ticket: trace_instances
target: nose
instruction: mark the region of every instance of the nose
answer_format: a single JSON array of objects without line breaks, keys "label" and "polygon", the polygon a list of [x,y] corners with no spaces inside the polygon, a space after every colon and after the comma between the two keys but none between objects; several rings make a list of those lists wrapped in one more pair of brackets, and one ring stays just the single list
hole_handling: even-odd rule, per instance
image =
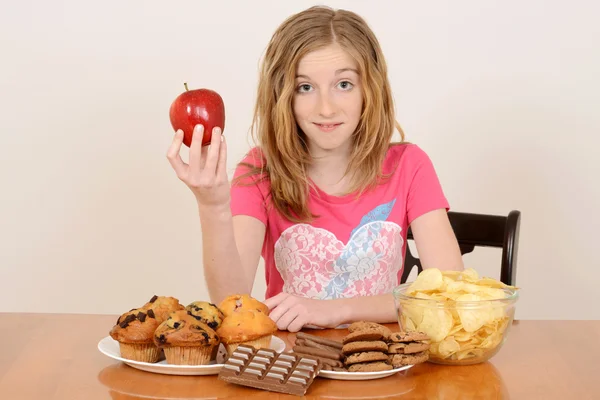
[{"label": "nose", "polygon": [[330,118],[334,116],[336,112],[336,106],[334,100],[330,94],[326,92],[322,92],[319,96],[318,106],[317,104],[318,109],[317,110],[320,116],[324,118]]}]

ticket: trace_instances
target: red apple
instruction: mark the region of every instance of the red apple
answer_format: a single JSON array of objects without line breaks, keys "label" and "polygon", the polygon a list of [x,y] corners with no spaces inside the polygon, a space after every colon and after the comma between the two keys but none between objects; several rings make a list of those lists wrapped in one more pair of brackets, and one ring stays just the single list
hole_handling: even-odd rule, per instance
[{"label": "red apple", "polygon": [[189,147],[192,141],[193,128],[198,124],[204,125],[204,132],[202,140],[202,146],[210,144],[213,128],[217,126],[224,132],[225,116],[224,104],[221,96],[216,92],[206,88],[191,90],[188,89],[187,83],[184,83],[185,91],[176,98],[171,105],[169,114],[171,123],[175,131],[179,129],[183,130],[184,134],[183,143]]}]

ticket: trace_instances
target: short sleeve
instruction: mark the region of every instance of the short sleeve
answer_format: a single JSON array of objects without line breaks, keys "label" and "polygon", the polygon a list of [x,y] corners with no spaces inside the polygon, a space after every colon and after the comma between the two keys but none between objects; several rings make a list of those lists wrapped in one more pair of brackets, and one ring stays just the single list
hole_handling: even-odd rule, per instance
[{"label": "short sleeve", "polygon": [[407,200],[407,211],[408,225],[418,217],[428,212],[438,209],[445,209],[448,211],[450,207],[441,185],[433,164],[429,157],[423,150],[416,146],[411,146],[411,163],[413,166],[413,177],[409,189]]},{"label": "short sleeve", "polygon": [[[231,198],[231,208],[232,216],[241,215],[246,215],[256,218],[267,225],[266,195],[268,194],[268,189],[264,180],[260,180],[259,175],[249,176],[244,175],[250,171],[250,166],[241,164],[236,168],[231,186],[230,194]],[[256,158],[252,151],[248,156],[245,157],[242,163],[247,164],[256,165]],[[243,176],[242,179],[237,179]]]}]

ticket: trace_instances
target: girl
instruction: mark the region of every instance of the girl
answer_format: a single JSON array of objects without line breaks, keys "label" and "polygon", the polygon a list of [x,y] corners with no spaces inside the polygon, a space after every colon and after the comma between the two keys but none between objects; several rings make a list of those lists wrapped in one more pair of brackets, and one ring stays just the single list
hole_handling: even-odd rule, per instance
[{"label": "girl", "polygon": [[[179,156],[184,132],[177,132],[168,153],[168,158],[177,175],[193,192],[197,200],[203,237],[203,264],[211,299],[216,302],[233,293],[250,293],[261,254],[265,261],[267,290],[265,302],[271,311],[270,315],[281,330],[298,331],[304,326],[333,327],[359,320],[385,323],[397,320],[392,292],[402,273],[407,228],[411,226],[423,268],[463,269],[461,253],[446,213],[449,207],[430,159],[418,146],[404,142],[403,132],[396,121],[386,64],[378,41],[363,19],[354,13],[317,6],[291,16],[274,32],[262,64],[254,121],[256,145],[236,168],[233,183],[229,184],[226,169],[227,144],[218,127],[213,129],[211,146],[202,148],[203,126],[196,127],[189,153],[189,166]],[[395,127],[403,140],[399,143],[391,143]]]}]

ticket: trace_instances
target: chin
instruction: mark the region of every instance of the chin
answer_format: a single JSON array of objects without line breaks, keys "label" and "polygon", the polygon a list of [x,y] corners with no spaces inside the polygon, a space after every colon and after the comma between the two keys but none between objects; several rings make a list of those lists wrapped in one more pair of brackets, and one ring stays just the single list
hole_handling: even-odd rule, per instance
[{"label": "chin", "polygon": [[350,136],[342,135],[335,135],[335,136],[324,134],[322,132],[318,132],[310,136],[307,135],[308,140],[318,147],[324,149],[331,150],[346,146],[350,142],[351,138]]},{"label": "chin", "polygon": [[334,152],[346,148],[346,144],[345,142],[339,143],[330,143],[332,142],[321,143],[316,141],[315,140],[314,145],[317,149],[328,152]]}]

